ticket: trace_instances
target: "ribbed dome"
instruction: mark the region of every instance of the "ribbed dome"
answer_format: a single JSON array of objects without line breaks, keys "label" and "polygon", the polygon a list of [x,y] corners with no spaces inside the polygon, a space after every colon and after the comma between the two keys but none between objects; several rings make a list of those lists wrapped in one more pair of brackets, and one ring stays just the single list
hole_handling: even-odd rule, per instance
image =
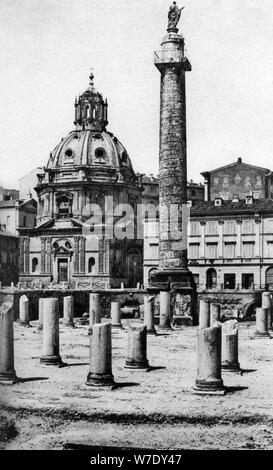
[{"label": "ribbed dome", "polygon": [[120,170],[121,169],[133,170],[132,164],[124,146],[119,141],[112,133],[105,131],[100,132],[88,130],[74,130],[65,138],[59,143],[51,154],[47,165],[47,169],[51,169],[59,167],[80,166],[94,166],[92,167],[102,166],[108,168]]}]

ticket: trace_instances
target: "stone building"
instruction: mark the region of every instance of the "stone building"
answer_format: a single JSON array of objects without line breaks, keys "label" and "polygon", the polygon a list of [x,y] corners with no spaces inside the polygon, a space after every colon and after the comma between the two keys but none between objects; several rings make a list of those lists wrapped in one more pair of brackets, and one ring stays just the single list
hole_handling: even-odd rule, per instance
[{"label": "stone building", "polygon": [[18,278],[18,244],[19,240],[17,236],[0,227],[0,281],[4,287],[5,286],[10,285],[11,282],[17,282]]},{"label": "stone building", "polygon": [[201,173],[204,178],[205,192],[205,200],[208,201],[213,200],[220,197],[224,200],[229,200],[236,197],[243,200],[251,192],[255,199],[262,198],[266,198],[273,199],[273,173],[268,169],[248,164],[243,162],[241,157],[235,162],[213,170]]},{"label": "stone building", "polygon": [[[147,205],[148,204],[153,204],[158,207],[159,201],[159,181],[158,177],[151,174],[149,175],[144,174],[142,178],[143,188],[142,198],[142,202]],[[187,200],[196,201],[204,201],[204,185],[200,183],[197,183],[192,180],[187,182]]]},{"label": "stone building", "polygon": [[19,191],[15,189],[7,189],[0,185],[0,202],[6,201],[5,202],[12,200],[16,200],[19,199]]},{"label": "stone building", "polygon": [[[188,227],[188,251],[189,265],[199,289],[221,289],[229,291],[236,289],[250,290],[263,288],[267,285],[273,290],[273,199],[265,198],[265,194],[270,195],[270,171],[260,167],[244,164],[240,160],[235,163],[204,174],[208,182],[206,193],[212,199],[205,201],[194,201],[189,204],[190,216]],[[144,242],[144,283],[147,284],[149,276],[158,265],[158,221],[152,220],[146,225],[146,234]],[[265,181],[267,181],[267,192],[265,192]],[[229,193],[223,193],[223,186]],[[228,180],[229,187],[224,186]],[[226,196],[225,200],[219,195]]]},{"label": "stone building", "polygon": [[[21,227],[20,232],[20,281],[67,282],[71,284],[77,282],[88,283],[92,282],[94,286],[119,286],[122,281],[128,287],[142,281],[143,240],[137,240],[135,218],[142,191],[141,177],[137,177],[126,149],[114,135],[107,130],[108,118],[108,103],[95,88],[91,74],[89,88],[75,100],[75,127],[52,151],[46,167],[38,173],[38,183],[35,189],[37,193],[38,205],[36,226],[31,229]],[[126,236],[122,220],[123,213],[119,208],[120,204],[129,204],[132,210],[133,218],[130,223],[133,228],[133,238]],[[111,234],[112,220],[118,231]],[[90,206],[96,204],[97,210]]]},{"label": "stone building", "polygon": [[37,204],[35,200],[31,198],[24,201],[23,200],[15,199],[11,198],[11,199],[0,201],[0,224],[3,228],[9,232],[14,235],[19,235],[19,227],[26,227],[31,228],[35,226],[36,220]]}]

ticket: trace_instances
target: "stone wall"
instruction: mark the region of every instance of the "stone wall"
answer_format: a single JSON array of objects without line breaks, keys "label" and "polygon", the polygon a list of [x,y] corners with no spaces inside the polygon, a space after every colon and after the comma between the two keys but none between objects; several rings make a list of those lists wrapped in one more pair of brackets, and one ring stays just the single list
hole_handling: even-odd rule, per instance
[{"label": "stone wall", "polygon": [[2,290],[0,293],[0,305],[4,302],[9,301],[14,304],[14,311],[15,321],[19,316],[19,300],[22,295],[26,295],[29,300],[29,312],[30,320],[34,320],[38,319],[38,310],[39,298],[55,297],[59,299],[60,312],[62,316],[63,306],[63,297],[71,295],[74,297],[74,316],[81,316],[84,312],[89,312],[89,296],[90,292],[101,293],[101,300],[103,315],[110,318],[110,307],[111,301],[120,301],[122,307],[125,302],[131,301],[129,302],[135,301],[137,305],[144,303],[145,290],[127,289],[96,290],[96,291],[68,289],[60,290],[25,290],[17,291]]}]

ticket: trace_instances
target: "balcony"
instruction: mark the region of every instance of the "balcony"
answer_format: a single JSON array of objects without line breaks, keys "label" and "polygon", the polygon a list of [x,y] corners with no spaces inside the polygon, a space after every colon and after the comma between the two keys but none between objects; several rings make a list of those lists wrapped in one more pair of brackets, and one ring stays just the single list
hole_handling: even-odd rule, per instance
[{"label": "balcony", "polygon": [[155,51],[154,54],[154,61],[155,65],[161,65],[166,64],[177,63],[184,64],[184,70],[190,71],[191,69],[191,65],[188,59],[184,55],[182,50],[174,49],[165,49],[167,50]]}]

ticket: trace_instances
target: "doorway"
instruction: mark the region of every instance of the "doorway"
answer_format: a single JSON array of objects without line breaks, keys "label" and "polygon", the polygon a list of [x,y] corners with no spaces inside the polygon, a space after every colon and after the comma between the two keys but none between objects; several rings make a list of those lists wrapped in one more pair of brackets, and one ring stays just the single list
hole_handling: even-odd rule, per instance
[{"label": "doorway", "polygon": [[59,259],[58,262],[58,282],[64,282],[68,281],[68,259],[66,258],[64,259]]}]

